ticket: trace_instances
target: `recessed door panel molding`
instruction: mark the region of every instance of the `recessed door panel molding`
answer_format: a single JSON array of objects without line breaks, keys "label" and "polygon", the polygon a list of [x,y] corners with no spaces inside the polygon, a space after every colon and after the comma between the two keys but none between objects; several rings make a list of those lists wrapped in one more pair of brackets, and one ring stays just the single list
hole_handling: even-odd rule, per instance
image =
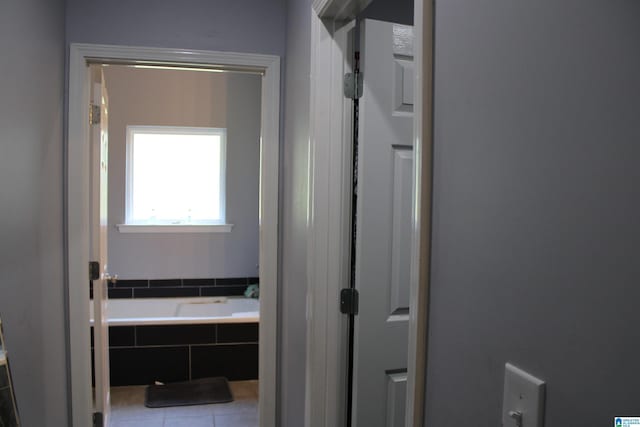
[{"label": "recessed door panel molding", "polygon": [[403,59],[396,57],[394,59],[394,84],[393,97],[394,105],[393,114],[398,115],[413,116],[414,92],[414,65],[413,60]]},{"label": "recessed door panel molding", "polygon": [[408,321],[410,288],[411,237],[413,158],[413,152],[410,146],[401,146],[395,145],[392,150],[393,156],[393,182],[392,227],[391,272],[389,321]]},{"label": "recessed door panel molding", "polygon": [[392,24],[393,40],[393,54],[397,56],[414,57],[414,31],[412,26],[397,24]]},{"label": "recessed door panel molding", "polygon": [[405,407],[407,387],[407,374],[406,370],[395,371],[387,372],[387,395],[386,410],[387,414],[386,425],[388,427],[397,427],[405,425]]},{"label": "recessed door panel molding", "polygon": [[399,24],[392,24],[393,40],[393,54],[394,60],[393,79],[393,116],[413,116],[414,94],[414,40],[413,27]]}]

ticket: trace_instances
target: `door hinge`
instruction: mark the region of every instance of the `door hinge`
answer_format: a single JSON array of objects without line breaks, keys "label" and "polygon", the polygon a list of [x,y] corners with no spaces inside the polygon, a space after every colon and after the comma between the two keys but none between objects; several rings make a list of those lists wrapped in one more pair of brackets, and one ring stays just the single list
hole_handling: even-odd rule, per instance
[{"label": "door hinge", "polygon": [[359,302],[359,294],[357,290],[353,288],[347,288],[341,290],[340,297],[340,310],[342,314],[356,315],[358,314]]},{"label": "door hinge", "polygon": [[90,280],[98,280],[100,277],[100,266],[99,262],[95,261],[90,261],[89,264],[89,276]]},{"label": "door hinge", "polygon": [[93,427],[104,427],[104,418],[103,413],[99,412],[95,412],[94,414],[93,412]]},{"label": "door hinge", "polygon": [[345,74],[344,79],[344,97],[351,99],[358,99],[362,97],[363,91],[363,74],[358,72],[354,73],[349,73]]},{"label": "door hinge", "polygon": [[96,124],[100,124],[101,114],[101,109],[100,105],[90,104],[89,115],[89,123],[92,125]]}]

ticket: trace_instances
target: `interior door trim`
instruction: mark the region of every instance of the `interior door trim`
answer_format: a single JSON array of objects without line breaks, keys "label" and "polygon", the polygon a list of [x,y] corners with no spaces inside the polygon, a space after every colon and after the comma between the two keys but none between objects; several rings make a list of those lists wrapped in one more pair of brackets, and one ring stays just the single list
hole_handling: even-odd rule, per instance
[{"label": "interior door trim", "polygon": [[414,217],[412,245],[410,312],[409,317],[409,340],[406,415],[406,427],[426,427],[426,415],[424,411],[426,404],[426,397],[429,311],[432,224],[433,132],[433,91],[434,25],[434,0],[414,0],[414,62],[415,66],[414,89],[415,93],[414,112]]},{"label": "interior door trim", "polygon": [[240,68],[262,74],[260,185],[260,261],[259,272],[261,287],[260,309],[261,313],[261,325],[259,334],[259,406],[261,427],[276,427],[277,406],[278,303],[279,256],[278,209],[279,205],[280,107],[280,60],[279,56],[242,53],[88,44],[71,44],[69,60],[68,109],[68,124],[66,148],[66,250],[68,306],[67,329],[68,333],[70,405],[71,420],[74,427],[85,427],[91,424],[91,382],[89,320],[88,256],[89,252],[89,127],[87,111],[89,82],[87,68],[88,62],[116,60],[173,65],[177,64]]},{"label": "interior door trim", "polygon": [[348,366],[348,317],[340,312],[339,297],[341,289],[349,287],[351,271],[350,254],[351,230],[351,187],[352,175],[351,158],[352,118],[350,114],[351,100],[343,96],[343,75],[350,71],[349,62],[343,52],[348,51],[348,31],[355,23],[322,22],[318,16],[311,14],[311,49],[309,169],[309,210],[307,258],[308,283],[307,310],[307,346],[306,363],[307,375],[305,401],[305,427],[343,427],[347,416],[346,398]]}]

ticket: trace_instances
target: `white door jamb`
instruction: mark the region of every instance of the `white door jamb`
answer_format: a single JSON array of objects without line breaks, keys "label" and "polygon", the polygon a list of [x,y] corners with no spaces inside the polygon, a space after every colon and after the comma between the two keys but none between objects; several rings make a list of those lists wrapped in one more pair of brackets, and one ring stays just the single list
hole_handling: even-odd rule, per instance
[{"label": "white door jamb", "polygon": [[340,427],[346,419],[347,359],[347,317],[339,311],[339,295],[342,288],[348,287],[350,276],[352,154],[350,141],[352,136],[351,100],[344,98],[342,85],[344,74],[350,71],[348,61],[344,54],[348,49],[347,31],[341,31],[338,39],[334,37],[340,23],[334,21],[323,23],[316,13],[311,14],[311,83],[309,173],[309,232],[307,269],[308,273],[307,330],[307,372],[305,427]]},{"label": "white door jamb", "polygon": [[421,427],[425,426],[426,370],[427,364],[429,308],[428,301],[430,284],[432,213],[433,92],[434,18],[434,0],[414,0],[414,65],[415,69],[414,138],[414,221],[413,225],[410,300],[408,370],[406,413],[406,427]]},{"label": "white door jamb", "polygon": [[260,156],[260,268],[259,272],[261,287],[260,307],[261,323],[259,339],[259,383],[260,393],[259,406],[261,427],[276,427],[277,389],[278,271],[279,141],[280,91],[280,57],[269,55],[172,49],[82,44],[70,44],[69,95],[66,192],[67,200],[68,322],[69,341],[71,418],[73,427],[91,426],[91,359],[89,329],[89,278],[88,274],[89,250],[89,169],[90,161],[89,150],[88,97],[89,83],[87,68],[88,61],[124,61],[128,63],[143,61],[158,64],[179,64],[200,66],[239,68],[262,73],[261,143]]}]

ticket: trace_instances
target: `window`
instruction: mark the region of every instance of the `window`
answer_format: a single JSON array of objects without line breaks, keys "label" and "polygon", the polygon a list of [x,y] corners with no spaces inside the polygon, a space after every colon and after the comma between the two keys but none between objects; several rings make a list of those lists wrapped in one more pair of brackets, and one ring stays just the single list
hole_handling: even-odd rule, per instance
[{"label": "window", "polygon": [[225,224],[225,156],[226,130],[219,128],[204,128],[149,126],[127,126],[127,178],[126,201],[126,224],[119,227],[121,231],[192,231],[199,226],[203,226],[201,231],[230,231],[230,225]]}]

